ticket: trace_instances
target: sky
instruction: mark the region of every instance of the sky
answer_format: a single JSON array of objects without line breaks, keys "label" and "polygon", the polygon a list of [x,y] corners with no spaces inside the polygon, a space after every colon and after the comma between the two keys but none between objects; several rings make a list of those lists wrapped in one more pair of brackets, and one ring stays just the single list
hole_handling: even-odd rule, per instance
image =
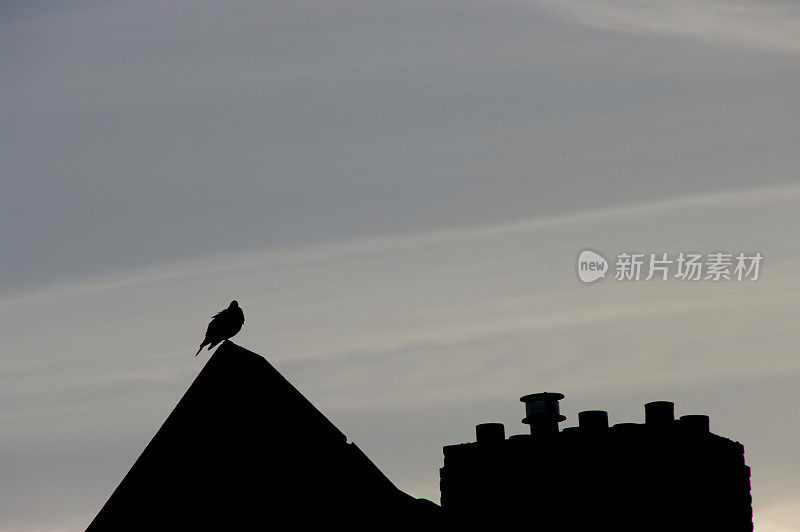
[{"label": "sky", "polygon": [[[5,345],[0,362],[0,530],[80,530],[86,527],[203,366],[209,354],[192,358],[211,316],[237,298],[248,320],[235,342],[264,356],[367,454],[402,490],[437,501],[441,446],[473,440],[475,423],[502,421],[508,434],[523,433],[521,395],[546,390],[564,393],[565,426],[576,425],[579,410],[607,409],[612,423],[642,421],[645,401],[674,400],[677,414],[709,414],[712,431],[743,443],[751,467],[756,531],[800,531],[800,428],[795,407],[800,376],[797,348],[800,193],[797,147],[800,143],[800,5],[792,1],[509,0],[235,1],[0,1],[0,6],[0,328]],[[611,261],[621,252],[762,253],[763,263],[756,281],[578,281],[575,259],[582,249],[596,250]]]}]

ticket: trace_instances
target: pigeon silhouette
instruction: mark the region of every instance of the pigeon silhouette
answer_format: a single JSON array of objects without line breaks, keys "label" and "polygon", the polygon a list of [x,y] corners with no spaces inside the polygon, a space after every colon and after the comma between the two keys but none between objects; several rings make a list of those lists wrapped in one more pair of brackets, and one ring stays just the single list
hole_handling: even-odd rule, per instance
[{"label": "pigeon silhouette", "polygon": [[195,356],[199,354],[203,347],[207,345],[209,350],[218,344],[228,339],[236,334],[240,331],[245,320],[242,309],[238,306],[238,302],[234,299],[227,308],[221,311],[214,316],[208,326],[205,337],[198,350]]}]

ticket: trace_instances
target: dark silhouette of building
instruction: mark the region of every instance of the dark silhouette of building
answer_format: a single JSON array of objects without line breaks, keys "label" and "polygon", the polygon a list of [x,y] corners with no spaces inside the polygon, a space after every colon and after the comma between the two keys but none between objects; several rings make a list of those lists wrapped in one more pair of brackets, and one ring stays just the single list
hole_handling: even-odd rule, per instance
[{"label": "dark silhouette of building", "polygon": [[623,423],[609,427],[606,411],[580,412],[579,426],[560,430],[559,393],[541,393],[522,397],[531,434],[506,437],[502,423],[483,423],[476,427],[477,442],[444,446],[444,465],[441,469],[441,507],[423,499],[416,499],[397,489],[386,476],[264,358],[225,340],[211,358],[90,525],[88,532],[140,530],[385,530],[496,530],[509,525],[535,531],[714,531],[735,532],[752,530],[749,472],[741,444],[710,433],[708,416],[684,416],[675,421],[672,403],[662,401],[645,404],[645,424]]},{"label": "dark silhouette of building", "polygon": [[437,525],[440,508],[432,502],[414,498],[396,488],[382,472],[264,358],[227,341],[219,347],[90,525],[87,531],[166,530],[301,530],[326,529],[366,530],[430,528]]},{"label": "dark silhouette of building", "polygon": [[579,412],[579,426],[559,430],[559,423],[565,419],[560,413],[558,401],[565,396],[557,393],[540,393],[521,397],[526,407],[525,423],[530,425],[532,433],[505,437],[503,424],[487,423],[476,426],[476,442],[444,446],[444,467],[440,469],[441,503],[446,519],[454,528],[473,529],[478,526],[496,529],[502,526],[523,524],[529,530],[556,531],[667,531],[740,532],[753,530],[750,491],[750,469],[745,465],[743,445],[709,432],[709,417],[691,414],[674,420],[673,403],[661,401],[645,404],[645,424],[622,423],[609,427],[607,413],[603,411]]}]

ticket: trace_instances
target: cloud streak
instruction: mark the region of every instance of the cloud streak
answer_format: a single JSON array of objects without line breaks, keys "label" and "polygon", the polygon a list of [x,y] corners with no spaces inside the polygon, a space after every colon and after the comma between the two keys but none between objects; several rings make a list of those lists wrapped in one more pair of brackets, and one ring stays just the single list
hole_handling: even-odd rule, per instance
[{"label": "cloud streak", "polygon": [[795,55],[800,53],[800,10],[795,2],[775,1],[758,2],[748,1],[731,2],[683,0],[664,2],[649,0],[617,0],[599,3],[588,0],[535,0],[536,5],[545,7],[584,24],[607,30],[645,35],[658,35],[668,37],[689,38],[712,45],[764,50]]}]

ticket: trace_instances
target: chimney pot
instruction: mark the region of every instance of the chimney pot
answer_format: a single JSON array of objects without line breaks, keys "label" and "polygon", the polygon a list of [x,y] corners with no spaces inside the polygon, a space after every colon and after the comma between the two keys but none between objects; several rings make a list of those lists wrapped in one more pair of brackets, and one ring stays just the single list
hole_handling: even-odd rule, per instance
[{"label": "chimney pot", "polygon": [[504,425],[501,423],[484,423],[476,425],[476,441],[479,443],[495,443],[504,441],[505,439]]},{"label": "chimney pot", "polygon": [[690,433],[696,434],[703,433],[710,433],[710,425],[709,416],[705,415],[684,415],[679,418],[679,424],[681,428]]},{"label": "chimney pot", "polygon": [[667,401],[653,401],[645,404],[645,422],[647,426],[663,427],[668,426],[674,422],[674,403]]},{"label": "chimney pot", "polygon": [[595,433],[607,431],[609,427],[608,415],[606,411],[596,410],[592,410],[588,411],[583,411],[578,414],[579,422],[579,427],[587,432]]}]

